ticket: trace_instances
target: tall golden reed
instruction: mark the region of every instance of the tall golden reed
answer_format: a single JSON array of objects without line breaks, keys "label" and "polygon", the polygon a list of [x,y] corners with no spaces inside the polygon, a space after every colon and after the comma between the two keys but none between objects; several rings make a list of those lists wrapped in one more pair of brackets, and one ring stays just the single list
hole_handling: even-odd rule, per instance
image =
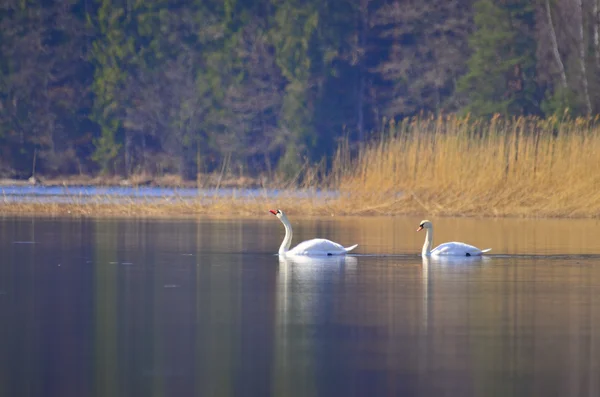
[{"label": "tall golden reed", "polygon": [[390,122],[377,141],[362,149],[354,162],[348,159],[347,148],[342,147],[336,156],[332,174],[342,194],[339,205],[359,213],[414,213],[446,215],[590,217],[600,215],[600,125],[597,119],[561,120],[555,117],[544,119],[525,117],[507,119],[497,116],[489,120],[474,120],[468,117],[441,116],[433,118],[416,118],[398,123]]}]

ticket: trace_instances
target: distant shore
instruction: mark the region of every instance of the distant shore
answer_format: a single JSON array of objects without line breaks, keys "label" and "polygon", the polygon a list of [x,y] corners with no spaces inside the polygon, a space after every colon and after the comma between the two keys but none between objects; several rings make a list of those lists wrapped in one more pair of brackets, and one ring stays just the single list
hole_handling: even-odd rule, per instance
[{"label": "distant shore", "polygon": [[[260,215],[270,208],[283,208],[290,215],[308,216],[315,215],[325,216],[418,215],[425,217],[448,216],[546,218],[600,218],[600,177],[597,172],[600,149],[600,121],[584,119],[569,120],[528,118],[508,119],[497,118],[484,122],[470,122],[467,118],[441,117],[409,120],[397,125],[392,122],[379,138],[361,148],[359,154],[352,156],[348,145],[341,145],[326,172],[318,167],[304,167],[298,174],[297,180],[287,183],[266,178],[235,177],[224,174],[201,175],[194,181],[184,181],[178,176],[153,177],[138,175],[127,179],[80,177],[46,179],[42,178],[26,182],[39,186],[118,186],[132,189],[136,194],[131,197],[104,190],[90,201],[90,193],[74,194],[77,189],[65,189],[57,193],[61,200],[38,199],[34,192],[29,198],[21,199],[13,192],[0,197],[0,213],[99,216],[191,216],[200,215],[231,216]],[[144,186],[174,189],[165,193],[135,188]],[[195,192],[176,192],[183,187],[199,189]],[[329,187],[334,194],[322,194],[324,187]]]},{"label": "distant shore", "polygon": [[161,176],[133,175],[128,178],[113,176],[91,176],[83,175],[56,177],[34,176],[27,179],[5,178],[0,178],[0,187],[5,186],[75,186],[130,187],[149,186],[171,188],[251,188],[262,187],[266,181],[265,178],[256,178],[245,176],[228,176],[224,177],[214,174],[209,174],[199,175],[196,180],[186,180],[177,175],[172,174]]},{"label": "distant shore", "polygon": [[[181,196],[177,195],[140,197],[136,196],[96,195],[83,197],[76,194],[67,194],[56,197],[25,195],[22,200],[0,196],[0,215],[49,216],[116,217],[163,217],[180,218],[198,216],[225,217],[223,218],[263,216],[269,209],[276,208],[286,209],[287,214],[302,216],[324,215],[328,216],[341,215],[351,215],[353,211],[341,211],[335,200],[319,197],[315,194],[308,193],[301,196],[291,191],[285,192],[277,197],[270,197],[266,191],[248,195],[243,194],[243,189],[234,189],[228,188],[226,193],[218,195]],[[211,189],[202,189],[205,193]]]},{"label": "distant shore", "polygon": [[339,216],[419,216],[423,218],[442,217],[521,218],[600,218],[600,214],[594,210],[587,211],[583,208],[574,211],[572,207],[567,207],[562,211],[552,208],[548,210],[542,207],[513,207],[497,208],[490,211],[488,207],[461,209],[448,207],[432,206],[432,197],[418,197],[413,191],[406,194],[391,196],[380,196],[376,203],[359,195],[342,194],[337,197],[324,197],[311,190],[298,190],[280,191],[277,196],[270,196],[268,191],[259,191],[252,195],[244,195],[244,189],[228,189],[221,195],[212,196],[205,194],[212,189],[200,189],[198,196],[181,196],[177,194],[168,196],[135,197],[101,194],[83,197],[76,194],[60,195],[61,201],[33,195],[25,195],[23,200],[8,199],[1,195],[2,189],[0,185],[0,215],[24,216],[112,218],[176,218],[211,217],[222,218],[245,217],[261,217],[268,213],[269,209],[278,208],[285,209],[288,215],[295,217],[320,216],[328,217]]},{"label": "distant shore", "polygon": [[[289,213],[299,213],[310,215],[332,215],[330,204],[331,199],[323,199],[317,192],[317,188],[301,189],[292,188],[287,184],[258,178],[244,177],[220,177],[216,175],[202,175],[195,181],[184,181],[178,176],[171,175],[157,178],[135,176],[129,179],[114,177],[92,177],[84,176],[57,178],[30,178],[30,180],[0,179],[0,215],[112,217],[187,217],[197,215],[208,215],[217,217],[246,216],[260,216],[271,208],[286,208]],[[55,189],[46,195],[39,190],[29,193],[29,188],[60,188],[58,195]],[[163,192],[154,190],[146,196],[145,188],[167,189]],[[83,195],[78,187],[98,188],[97,191],[85,189]],[[281,192],[276,198],[269,195],[275,190]],[[19,191],[7,193],[7,188],[15,188]],[[189,192],[190,189],[198,189],[197,195]],[[120,188],[117,193],[110,188]],[[189,190],[183,195],[181,189]],[[265,187],[269,181],[270,187]]]}]

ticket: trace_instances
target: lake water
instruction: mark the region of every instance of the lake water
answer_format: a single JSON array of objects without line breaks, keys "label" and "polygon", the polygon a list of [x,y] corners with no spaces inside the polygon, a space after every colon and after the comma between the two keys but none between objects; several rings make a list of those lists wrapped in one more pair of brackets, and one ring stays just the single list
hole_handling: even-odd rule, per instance
[{"label": "lake water", "polygon": [[287,262],[274,255],[283,236],[283,226],[267,211],[261,219],[113,220],[0,217],[0,396],[303,396],[600,396],[600,222],[591,220],[434,219],[435,243],[457,240],[493,250],[487,259],[456,262],[427,261],[418,256],[425,235],[415,232],[421,218],[404,217],[300,219],[290,216],[295,231],[293,244],[312,237],[328,237],[345,245],[360,244],[354,257]]},{"label": "lake water", "polygon": [[239,200],[247,199],[266,198],[275,199],[281,196],[291,196],[299,198],[313,197],[322,198],[333,198],[339,196],[336,191],[318,189],[290,190],[247,188],[177,188],[146,186],[131,187],[127,186],[85,186],[7,185],[0,185],[0,198],[5,202],[69,203],[88,203],[107,202],[111,203],[128,202],[164,202],[176,199],[180,202],[216,199],[223,197],[234,197]]}]

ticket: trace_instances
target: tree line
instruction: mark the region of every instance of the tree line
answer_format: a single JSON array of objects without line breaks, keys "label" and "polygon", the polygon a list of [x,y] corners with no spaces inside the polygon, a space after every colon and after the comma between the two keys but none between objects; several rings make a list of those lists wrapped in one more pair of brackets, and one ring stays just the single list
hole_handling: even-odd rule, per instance
[{"label": "tree line", "polygon": [[0,6],[0,176],[29,177],[34,169],[45,175],[99,174],[103,173],[127,176],[137,173],[161,174],[174,173],[193,180],[198,174],[227,168],[251,175],[267,174],[293,175],[304,163],[326,162],[342,139],[354,148],[367,141],[389,121],[426,114],[469,113],[478,117],[503,116],[596,115],[600,106],[600,37],[599,0],[294,0],[4,0]]}]

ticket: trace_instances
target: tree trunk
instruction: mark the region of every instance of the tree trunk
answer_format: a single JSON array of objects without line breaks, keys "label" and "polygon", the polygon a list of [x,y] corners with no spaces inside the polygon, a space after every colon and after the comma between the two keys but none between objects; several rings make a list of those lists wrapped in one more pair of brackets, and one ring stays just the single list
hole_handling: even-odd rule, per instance
[{"label": "tree trunk", "polygon": [[365,87],[364,79],[365,81],[364,71],[361,67],[358,74],[360,74],[359,79],[358,91],[357,106],[357,110],[358,114],[357,118],[358,139],[360,143],[364,142],[364,110],[363,112],[364,104],[364,85]]},{"label": "tree trunk", "polygon": [[600,72],[600,33],[599,6],[598,4],[599,0],[593,0],[593,24],[594,46],[595,60],[597,72]]},{"label": "tree trunk", "polygon": [[368,6],[369,0],[361,0],[359,10],[360,25],[359,32],[359,43],[360,53],[358,61],[359,78],[357,104],[357,112],[358,118],[357,122],[358,136],[359,143],[364,143],[364,106],[365,84],[365,72],[364,61],[366,50],[366,38],[368,26]]},{"label": "tree trunk", "polygon": [[577,0],[577,5],[578,7],[577,14],[579,26],[578,27],[579,35],[578,39],[579,55],[579,59],[580,69],[582,76],[582,81],[584,93],[584,98],[586,106],[587,113],[589,116],[592,112],[591,102],[590,100],[588,83],[586,67],[585,60],[585,46],[584,37],[583,14],[583,7],[582,0]]},{"label": "tree trunk", "polygon": [[125,132],[125,154],[124,152],[125,158],[125,177],[128,178],[130,177],[132,169],[132,160],[131,156],[132,146],[132,141],[131,132],[126,129]]},{"label": "tree trunk", "polygon": [[568,86],[564,64],[563,64],[560,53],[558,48],[558,44],[555,30],[553,24],[550,4],[549,0],[546,0],[545,2],[548,21],[550,32],[553,53],[559,70],[561,81],[562,88],[566,90]]}]

